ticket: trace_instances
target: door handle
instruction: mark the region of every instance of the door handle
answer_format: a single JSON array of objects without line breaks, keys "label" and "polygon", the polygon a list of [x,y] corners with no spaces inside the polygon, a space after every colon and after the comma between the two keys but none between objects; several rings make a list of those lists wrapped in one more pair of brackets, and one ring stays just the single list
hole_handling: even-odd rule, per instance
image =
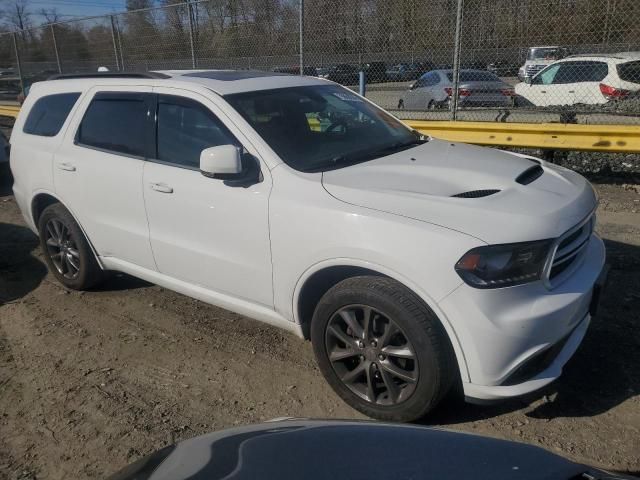
[{"label": "door handle", "polygon": [[62,170],[72,172],[76,171],[76,167],[74,165],[64,162],[58,164],[58,168]]},{"label": "door handle", "polygon": [[151,188],[156,191],[163,193],[173,193],[173,188],[163,183],[150,183]]},{"label": "door handle", "polygon": [[545,90],[541,90],[542,95],[543,94],[546,94],[548,92]]}]

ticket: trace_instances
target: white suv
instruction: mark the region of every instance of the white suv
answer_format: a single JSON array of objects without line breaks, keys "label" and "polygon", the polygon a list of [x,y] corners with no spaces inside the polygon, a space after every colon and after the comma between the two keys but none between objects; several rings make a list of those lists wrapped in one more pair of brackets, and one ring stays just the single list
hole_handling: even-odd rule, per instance
[{"label": "white suv", "polygon": [[627,52],[616,54],[588,55],[579,55],[571,56],[551,64],[532,78],[527,78],[526,82],[515,85],[515,93],[536,106],[567,105],[582,104],[602,104],[615,99],[621,99],[632,93],[640,90],[640,52]]},{"label": "white suv", "polygon": [[101,280],[104,271],[120,271],[310,338],[322,373],[339,395],[353,407],[375,418],[404,421],[416,419],[434,407],[454,384],[461,385],[468,400],[483,401],[512,397],[533,391],[554,381],[585,335],[597,297],[606,253],[602,241],[593,232],[596,197],[590,184],[577,173],[525,156],[433,139],[419,134],[354,92],[322,79],[246,71],[191,71],[60,79],[35,84],[15,124],[11,140],[15,197],[29,226],[39,234],[49,267],[61,283],[72,289],[88,289]]}]

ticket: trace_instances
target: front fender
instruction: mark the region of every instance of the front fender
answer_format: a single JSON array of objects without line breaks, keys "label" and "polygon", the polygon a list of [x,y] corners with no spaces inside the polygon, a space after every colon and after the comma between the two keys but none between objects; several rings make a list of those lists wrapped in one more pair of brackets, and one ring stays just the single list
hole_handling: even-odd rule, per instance
[{"label": "front fender", "polygon": [[300,317],[298,308],[301,292],[306,282],[313,276],[321,271],[335,267],[354,267],[369,270],[388,277],[394,279],[417,295],[433,311],[440,321],[448,336],[454,351],[462,380],[469,381],[468,368],[464,354],[454,328],[445,314],[439,307],[437,302],[415,282],[395,270],[366,260],[355,258],[340,257],[320,261],[308,268],[299,278],[295,287],[291,306],[295,323],[300,324],[304,321]]}]

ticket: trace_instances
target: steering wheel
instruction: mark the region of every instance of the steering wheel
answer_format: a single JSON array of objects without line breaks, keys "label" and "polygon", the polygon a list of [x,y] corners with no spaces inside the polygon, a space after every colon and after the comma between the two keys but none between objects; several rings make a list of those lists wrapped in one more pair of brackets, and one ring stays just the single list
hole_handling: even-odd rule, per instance
[{"label": "steering wheel", "polygon": [[344,128],[344,133],[346,133],[348,127],[347,126],[347,122],[345,118],[339,118],[330,124],[327,128],[325,132],[331,132],[335,130],[337,128],[341,126]]}]

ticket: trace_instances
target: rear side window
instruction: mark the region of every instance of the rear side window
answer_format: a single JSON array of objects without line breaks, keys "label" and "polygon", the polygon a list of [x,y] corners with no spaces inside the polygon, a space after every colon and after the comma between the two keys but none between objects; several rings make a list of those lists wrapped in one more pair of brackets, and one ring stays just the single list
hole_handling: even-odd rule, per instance
[{"label": "rear side window", "polygon": [[30,111],[23,128],[23,132],[28,134],[48,137],[52,137],[58,134],[70,112],[80,95],[80,93],[64,93],[45,96],[37,100]]},{"label": "rear side window", "polygon": [[640,84],[640,61],[634,61],[617,65],[618,74],[621,80],[634,83]]},{"label": "rear side window", "polygon": [[577,62],[568,62],[562,63],[558,72],[557,73],[553,82],[555,84],[561,84],[587,82],[597,82],[602,80],[608,75],[608,64],[601,62]]},{"label": "rear side window", "polygon": [[146,156],[147,123],[149,107],[147,94],[136,93],[103,92],[96,95],[87,109],[77,133],[76,143],[113,152],[142,157]]}]

